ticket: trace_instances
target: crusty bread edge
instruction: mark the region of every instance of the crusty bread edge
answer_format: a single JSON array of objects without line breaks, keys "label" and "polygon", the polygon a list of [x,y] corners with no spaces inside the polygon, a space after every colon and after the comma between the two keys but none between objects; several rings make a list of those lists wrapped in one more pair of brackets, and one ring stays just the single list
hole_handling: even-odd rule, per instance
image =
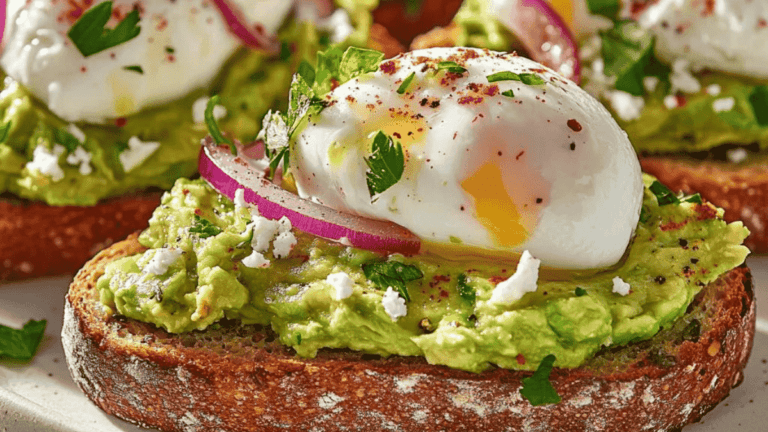
[{"label": "crusty bread edge", "polygon": [[109,324],[93,294],[95,283],[107,262],[142,250],[135,236],[100,253],[78,273],[67,296],[62,337],[66,356],[73,379],[96,404],[107,412],[140,425],[172,431],[362,430],[438,431],[447,430],[521,430],[526,431],[675,430],[702,417],[743,380],[742,372],[751,351],[755,321],[755,307],[749,270],[742,266],[721,277],[727,284],[738,284],[739,289],[727,290],[726,307],[712,329],[702,334],[697,342],[683,342],[677,362],[672,367],[649,366],[601,377],[586,370],[554,370],[550,379],[564,400],[559,404],[534,407],[520,397],[521,378],[531,374],[500,369],[474,374],[426,364],[422,359],[396,358],[377,361],[362,361],[329,354],[310,359],[260,352],[260,361],[246,361],[242,357],[182,348],[170,354],[150,345],[128,343]]}]

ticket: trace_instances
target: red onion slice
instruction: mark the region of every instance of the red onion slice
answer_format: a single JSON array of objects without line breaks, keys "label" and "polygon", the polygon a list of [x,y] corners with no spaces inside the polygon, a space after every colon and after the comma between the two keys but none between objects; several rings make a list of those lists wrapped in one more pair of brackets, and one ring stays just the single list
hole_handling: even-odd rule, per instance
[{"label": "red onion slice", "polygon": [[520,41],[533,59],[555,70],[567,78],[579,84],[580,78],[580,63],[578,55],[578,47],[568,27],[558,15],[545,0],[493,0],[490,5],[498,20],[510,30]]},{"label": "red onion slice", "polygon": [[260,26],[251,26],[243,16],[239,9],[230,5],[229,0],[212,0],[221,13],[225,21],[234,35],[236,36],[247,46],[254,49],[259,49],[276,53],[280,49],[276,39],[271,35],[266,34]]},{"label": "red onion slice", "polygon": [[[4,0],[0,3],[0,25],[2,25],[2,27],[0,27],[0,40],[1,42],[3,38],[6,21],[6,14],[7,2]],[[5,44],[0,44],[0,47],[4,45]]]},{"label": "red onion slice", "polygon": [[245,201],[256,205],[261,215],[270,219],[277,219],[286,216],[297,229],[324,238],[363,249],[384,252],[400,253],[408,255],[418,254],[420,247],[420,239],[408,230],[391,222],[370,219],[341,212],[309,201],[279,187],[268,180],[256,168],[241,157],[231,155],[228,146],[217,147],[209,136],[204,142],[199,159],[199,170],[202,177],[219,193],[233,199],[237,189],[243,189]]}]

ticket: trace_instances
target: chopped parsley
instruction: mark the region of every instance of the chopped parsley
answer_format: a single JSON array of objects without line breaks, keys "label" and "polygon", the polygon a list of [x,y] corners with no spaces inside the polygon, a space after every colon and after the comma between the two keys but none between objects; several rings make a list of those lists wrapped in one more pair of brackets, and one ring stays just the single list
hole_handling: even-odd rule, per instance
[{"label": "chopped parsley", "polygon": [[368,49],[354,47],[350,47],[343,54],[339,67],[339,77],[341,82],[346,82],[358,76],[369,72],[373,72],[378,69],[378,65],[384,58],[384,54],[379,51]]},{"label": "chopped parsley", "polygon": [[55,142],[62,145],[66,150],[68,154],[76,151],[77,147],[81,145],[80,141],[73,135],[65,129],[61,128],[53,129]]},{"label": "chopped parsley", "polygon": [[467,73],[467,69],[459,65],[455,62],[451,61],[444,61],[437,64],[437,70],[445,70],[452,73],[459,74]]},{"label": "chopped parsley", "polygon": [[476,293],[474,289],[469,285],[467,276],[464,274],[460,274],[457,280],[457,284],[459,295],[465,301],[470,304],[474,304],[476,299]]},{"label": "chopped parsley", "polygon": [[637,96],[642,96],[644,92],[643,78],[649,75],[646,70],[652,63],[653,58],[654,38],[650,33],[644,30],[636,23],[632,21],[619,21],[611,28],[600,32],[602,44],[601,53],[605,65],[604,70],[605,75],[616,77],[615,88]]},{"label": "chopped parsley", "polygon": [[587,295],[587,291],[584,289],[580,287],[576,287],[575,291],[575,295],[578,297],[580,297],[586,295]]},{"label": "chopped parsley", "polygon": [[757,123],[761,126],[768,126],[768,86],[763,85],[761,86],[756,86],[750,95],[749,98]]},{"label": "chopped parsley", "polygon": [[229,146],[232,154],[236,156],[237,152],[236,147],[232,141],[222,135],[217,122],[213,114],[214,108],[219,102],[219,95],[214,95],[208,100],[204,114],[204,119],[209,133],[217,145],[226,144]]},{"label": "chopped parsley", "polygon": [[85,58],[92,55],[129,41],[139,35],[141,28],[137,25],[140,19],[138,9],[134,9],[117,24],[113,30],[105,27],[112,15],[114,4],[110,1],[105,1],[93,7],[87,11],[72,25],[67,34],[70,39]]},{"label": "chopped parsley", "polygon": [[588,0],[586,1],[588,9],[591,14],[600,15],[604,16],[612,20],[616,18],[620,9],[620,5],[619,0]]},{"label": "chopped parsley", "polygon": [[362,268],[366,277],[379,289],[384,290],[390,287],[397,291],[406,301],[410,301],[410,296],[406,287],[406,283],[423,277],[423,273],[416,267],[412,265],[407,265],[397,262],[378,262],[363,264]]},{"label": "chopped parsley", "polygon": [[395,141],[389,136],[379,131],[374,138],[372,145],[372,152],[370,157],[364,159],[370,170],[366,172],[366,179],[369,192],[373,202],[374,196],[385,191],[395,184],[401,179],[404,169],[404,153],[400,143]]},{"label": "chopped parsley", "polygon": [[513,97],[515,96],[513,90],[510,89],[510,90],[503,91],[501,94],[504,96],[509,97]]},{"label": "chopped parsley", "polygon": [[198,234],[199,238],[203,239],[217,235],[222,232],[222,229],[215,225],[211,222],[195,214],[194,217],[194,223],[192,227],[190,227],[189,232],[192,234]]},{"label": "chopped parsley", "polygon": [[12,123],[9,120],[8,122],[1,126],[0,127],[0,144],[5,143],[8,139]]},{"label": "chopped parsley", "polygon": [[135,72],[142,74],[144,73],[142,67],[139,65],[132,65],[130,66],[126,66],[122,68],[125,70]]},{"label": "chopped parsley", "polygon": [[[675,194],[667,187],[658,181],[654,181],[648,189],[656,196],[659,207],[660,206],[674,204],[687,203],[702,204],[702,200],[700,194],[697,193],[693,195],[685,197],[680,197]],[[641,212],[641,219],[642,217],[642,210]]]},{"label": "chopped parsley", "polygon": [[16,329],[2,325],[0,325],[0,358],[5,357],[25,361],[31,359],[35,354],[43,337],[47,322],[43,320],[38,321],[30,320],[20,329]]},{"label": "chopped parsley", "polygon": [[551,354],[544,357],[535,373],[530,377],[522,379],[523,386],[520,391],[521,395],[531,403],[531,405],[535,406],[560,403],[561,398],[552,385],[549,379],[556,357]]},{"label": "chopped parsley", "polygon": [[641,208],[639,219],[640,222],[643,223],[647,222],[650,219],[651,215],[650,211],[649,211],[645,205],[644,204]]},{"label": "chopped parsley", "polygon": [[509,71],[502,71],[493,74],[486,77],[489,83],[499,82],[500,81],[519,81],[527,85],[539,85],[546,84],[546,81],[540,76],[534,73],[523,73],[519,74]]},{"label": "chopped parsley", "polygon": [[175,49],[174,48],[170,46],[166,46],[165,48],[165,52],[169,54],[173,54],[175,53]]},{"label": "chopped parsley", "polygon": [[400,86],[398,87],[397,92],[399,94],[404,94],[414,79],[415,77],[415,72],[412,72],[409,76],[405,78]]}]

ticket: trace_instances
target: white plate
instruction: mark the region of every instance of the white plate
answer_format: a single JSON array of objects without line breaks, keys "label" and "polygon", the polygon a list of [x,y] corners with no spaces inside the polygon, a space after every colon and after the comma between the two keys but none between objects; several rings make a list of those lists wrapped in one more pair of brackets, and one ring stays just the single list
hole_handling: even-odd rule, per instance
[{"label": "white plate", "polygon": [[[15,363],[5,360],[0,363],[0,431],[19,432],[38,431],[87,432],[136,432],[147,431],[103,413],[83,395],[69,376],[60,340],[63,300],[70,277],[37,280],[29,282],[0,285],[0,324],[19,327],[30,319],[48,319],[48,324],[44,339],[37,355],[30,363]],[[685,432],[714,432],[736,430],[742,432],[765,431],[768,408],[768,257],[758,257],[747,260],[753,272],[758,306],[758,332],[752,354],[746,369],[744,382],[699,423],[685,428]]]}]

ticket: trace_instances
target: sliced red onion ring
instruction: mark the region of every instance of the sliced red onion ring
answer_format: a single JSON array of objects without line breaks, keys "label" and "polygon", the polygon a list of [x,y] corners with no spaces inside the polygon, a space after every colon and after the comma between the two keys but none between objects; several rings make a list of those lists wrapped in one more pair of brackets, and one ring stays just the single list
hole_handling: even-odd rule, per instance
[{"label": "sliced red onion ring", "polygon": [[[6,21],[6,14],[7,2],[4,0],[0,2],[0,40],[1,42],[3,38]],[[0,47],[4,45],[5,44],[0,44]]]},{"label": "sliced red onion ring", "polygon": [[238,8],[232,6],[228,0],[212,0],[221,13],[226,22],[233,34],[239,38],[247,47],[273,52],[278,52],[279,46],[276,39],[271,35],[266,34],[260,26],[251,26]]},{"label": "sliced red onion ring", "polygon": [[578,84],[580,80],[580,63],[578,53],[578,47],[568,27],[558,15],[545,0],[493,0],[490,5],[498,20],[510,30],[520,41],[533,59],[555,70]]},{"label": "sliced red onion ring", "polygon": [[363,249],[384,252],[394,252],[409,255],[418,254],[421,245],[419,238],[405,228],[390,222],[370,219],[341,212],[309,201],[279,187],[268,180],[256,168],[241,157],[233,156],[227,146],[217,147],[209,136],[204,142],[199,159],[199,170],[202,177],[219,193],[233,199],[237,189],[243,189],[245,201],[256,205],[261,215],[270,219],[277,219],[286,216],[297,229],[324,238]]}]

